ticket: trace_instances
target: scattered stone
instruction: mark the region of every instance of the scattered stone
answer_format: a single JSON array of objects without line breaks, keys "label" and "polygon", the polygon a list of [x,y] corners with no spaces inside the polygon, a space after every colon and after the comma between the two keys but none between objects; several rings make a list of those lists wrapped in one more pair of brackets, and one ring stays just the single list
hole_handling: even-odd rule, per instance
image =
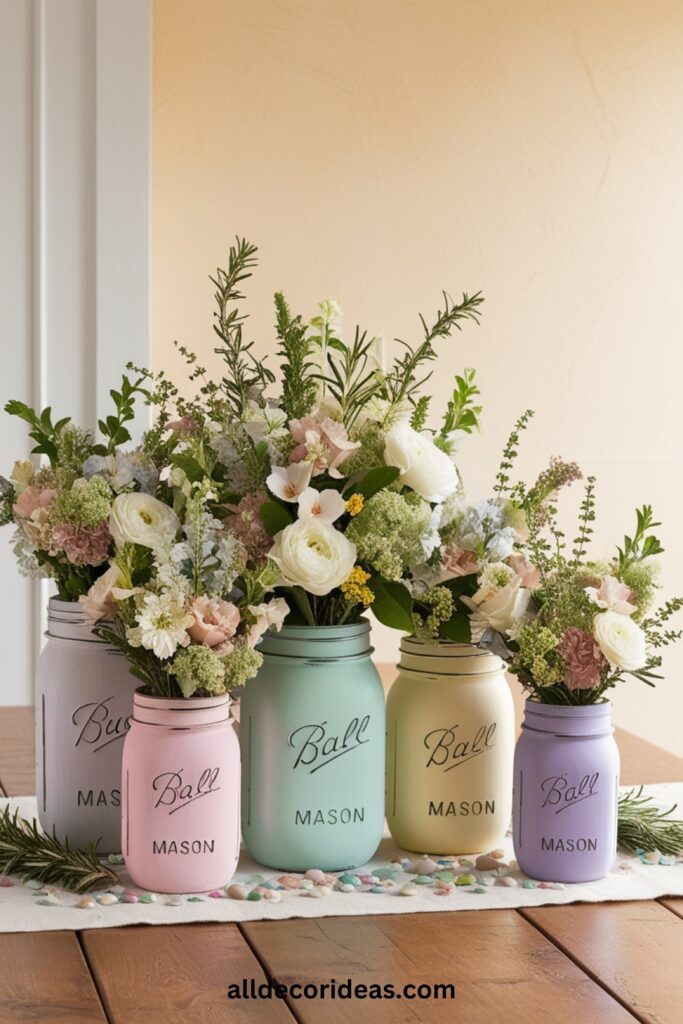
[{"label": "scattered stone", "polygon": [[202,902],[204,902],[204,898],[197,896],[190,896],[187,901],[191,903]]},{"label": "scattered stone", "polygon": [[37,903],[42,906],[56,906],[60,905],[59,901],[53,897],[47,897],[38,900]]},{"label": "scattered stone", "polygon": [[435,889],[436,894],[448,894],[454,892],[454,885],[449,882],[443,882],[437,882]]},{"label": "scattered stone", "polygon": [[486,874],[481,880],[485,886],[489,887],[494,885],[497,880],[495,876],[490,874]]},{"label": "scattered stone", "polygon": [[25,887],[34,890],[39,890],[43,888],[43,884],[38,881],[30,879],[23,883]]},{"label": "scattered stone", "polygon": [[94,909],[96,906],[96,902],[91,896],[81,897],[77,904],[77,907],[83,909]]},{"label": "scattered stone", "polygon": [[313,868],[306,871],[304,877],[310,880],[315,884],[324,884],[326,879],[325,874],[322,870]]},{"label": "scattered stone", "polygon": [[[209,898],[217,899],[221,899],[225,898],[225,893],[221,891],[216,890],[208,893]],[[140,899],[145,902],[143,898]]]},{"label": "scattered stone", "polygon": [[486,888],[481,886],[476,886],[472,891],[473,893],[478,894],[483,894],[486,892]]},{"label": "scattered stone", "polygon": [[107,906],[111,906],[119,903],[118,896],[112,893],[105,892],[97,898],[100,905]]},{"label": "scattered stone", "polygon": [[432,875],[438,868],[437,863],[429,857],[425,855],[417,859],[412,865],[411,872],[418,875]]},{"label": "scattered stone", "polygon": [[356,874],[350,873],[344,873],[339,876],[339,881],[343,884],[350,884],[357,887],[361,884],[360,878]]},{"label": "scattered stone", "polygon": [[538,882],[531,879],[524,879],[521,884],[523,888],[528,889],[533,889],[538,887]]},{"label": "scattered stone", "polygon": [[282,897],[280,892],[272,890],[269,890],[265,897],[266,900],[272,903],[278,903],[281,901]]},{"label": "scattered stone", "polygon": [[138,895],[132,892],[125,892],[120,898],[120,902],[126,904],[136,904],[140,901]]},{"label": "scattered stone", "polygon": [[432,877],[440,881],[447,882],[451,882],[455,877],[454,871],[450,870],[440,870],[435,872]]},{"label": "scattered stone", "polygon": [[178,894],[172,894],[167,897],[166,901],[166,905],[171,906],[180,906],[184,903],[182,896]]},{"label": "scattered stone", "polygon": [[645,853],[642,859],[644,863],[649,864],[658,864],[660,860],[661,855],[659,851],[653,850]]},{"label": "scattered stone", "polygon": [[311,898],[318,899],[322,898],[326,894],[322,892],[323,886],[314,886],[306,891],[305,891],[304,895]]},{"label": "scattered stone", "polygon": [[545,881],[540,881],[538,885],[539,890],[540,889],[550,889],[552,884],[552,883]]},{"label": "scattered stone", "polygon": [[445,866],[451,865],[454,861],[456,859],[452,856],[448,856],[437,859],[437,863],[440,865]]},{"label": "scattered stone", "polygon": [[458,858],[458,862],[459,866],[463,867],[472,868],[475,866],[473,860],[466,858]]},{"label": "scattered stone", "polygon": [[499,860],[503,859],[505,855],[503,849],[495,849],[490,852],[489,856],[495,859]]},{"label": "scattered stone", "polygon": [[432,884],[432,880],[431,875],[419,874],[414,877],[413,882],[418,885]]},{"label": "scattered stone", "polygon": [[408,882],[403,885],[399,891],[399,895],[405,897],[417,895],[419,891],[418,886],[413,883]]},{"label": "scattered stone", "polygon": [[0,887],[14,887],[15,883],[11,878],[3,874],[0,878]]},{"label": "scattered stone", "polygon": [[228,897],[238,900],[245,900],[247,897],[247,891],[245,887],[238,883],[232,883],[227,889],[227,893]]},{"label": "scattered stone", "polygon": [[475,862],[475,868],[479,871],[486,871],[497,870],[503,867],[507,867],[507,865],[501,863],[499,859],[494,858],[490,855],[479,855]]},{"label": "scattered stone", "polygon": [[633,870],[633,866],[630,862],[626,861],[622,861],[617,865],[617,870],[624,872],[628,872]]},{"label": "scattered stone", "polygon": [[565,890],[566,888],[565,884],[561,883],[551,883],[549,887],[553,890]]},{"label": "scattered stone", "polygon": [[265,878],[262,874],[257,873],[247,878],[247,884],[259,884],[264,882]]},{"label": "scattered stone", "polygon": [[247,901],[260,901],[263,899],[262,894],[253,889],[246,897]]},{"label": "scattered stone", "polygon": [[502,876],[498,878],[496,884],[501,886],[508,887],[515,887],[518,885],[517,880],[512,877],[508,875],[509,876]]},{"label": "scattered stone", "polygon": [[111,886],[108,891],[117,895],[122,895],[125,891],[125,886],[118,884],[117,885]]},{"label": "scattered stone", "polygon": [[309,890],[313,887],[314,883],[309,879],[304,878],[300,881],[299,888],[303,890]]},{"label": "scattered stone", "polygon": [[107,856],[107,861],[111,864],[116,865],[120,865],[124,864],[124,856],[120,853],[112,853]]},{"label": "scattered stone", "polygon": [[475,884],[477,880],[473,874],[468,873],[458,876],[455,880],[456,886],[466,886]]},{"label": "scattered stone", "polygon": [[676,864],[677,858],[673,855],[662,855],[659,860],[659,864],[663,866],[670,866]]},{"label": "scattered stone", "polygon": [[355,886],[349,883],[338,883],[337,890],[344,893],[354,892],[356,888]]},{"label": "scattered stone", "polygon": [[300,888],[301,876],[297,876],[289,874],[281,876],[276,880],[285,890],[292,890]]},{"label": "scattered stone", "polygon": [[381,884],[371,886],[369,892],[376,894],[386,894],[388,890],[387,891],[387,887]]},{"label": "scattered stone", "polygon": [[360,879],[363,885],[372,885],[376,884],[381,880],[373,874],[368,875],[364,874],[359,876]]},{"label": "scattered stone", "polygon": [[157,897],[155,893],[151,892],[143,892],[139,897],[139,903],[149,904],[157,901]]}]

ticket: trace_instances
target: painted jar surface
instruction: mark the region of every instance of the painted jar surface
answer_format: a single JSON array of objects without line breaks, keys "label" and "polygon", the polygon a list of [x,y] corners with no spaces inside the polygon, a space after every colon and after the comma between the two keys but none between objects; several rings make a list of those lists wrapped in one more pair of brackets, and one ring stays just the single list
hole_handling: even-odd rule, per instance
[{"label": "painted jar surface", "polygon": [[514,706],[501,659],[474,646],[447,642],[427,643],[411,637],[402,639],[399,673],[387,696],[387,821],[395,842],[404,849],[425,853],[466,854],[487,851],[499,844],[509,826],[512,800],[512,768],[514,744]]},{"label": "painted jar surface", "polygon": [[369,623],[362,620],[357,624],[325,627],[284,627],[280,633],[266,633],[260,647],[265,660],[256,677],[247,682],[241,709],[242,777],[242,834],[249,851],[259,863],[280,869],[303,870],[315,867],[325,870],[339,870],[364,864],[376,852],[384,830],[385,707],[382,684],[370,656]]},{"label": "painted jar surface", "polygon": [[124,738],[129,726],[135,688],[140,685],[131,674],[125,659],[92,634],[92,623],[79,604],[51,598],[48,607],[47,641],[39,657],[36,676],[36,788],[39,820],[44,829],[77,847],[101,839],[99,852],[118,852],[120,848],[121,763]]},{"label": "painted jar surface", "polygon": [[130,877],[140,888],[169,893],[203,892],[224,886],[232,878],[239,859],[239,745],[230,715],[228,695],[172,699],[148,695],[140,690],[135,692],[133,720],[124,745],[122,787],[122,851]]},{"label": "painted jar surface", "polygon": [[533,879],[562,882],[580,882],[603,878],[612,868],[616,851],[617,809],[619,777],[619,757],[611,722],[611,704],[607,702],[584,706],[561,706],[526,700],[522,732],[515,751],[513,829],[515,856],[522,870]]}]

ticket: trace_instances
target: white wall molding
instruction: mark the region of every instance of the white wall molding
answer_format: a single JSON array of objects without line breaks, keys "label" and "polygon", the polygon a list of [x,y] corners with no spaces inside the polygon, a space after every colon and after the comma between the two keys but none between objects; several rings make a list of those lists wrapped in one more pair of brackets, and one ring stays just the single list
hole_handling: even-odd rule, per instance
[{"label": "white wall molding", "polygon": [[[0,129],[4,144],[0,188],[0,339],[3,373],[0,383],[0,404],[13,396],[40,407],[51,404],[59,415],[71,415],[78,424],[93,428],[109,402],[108,390],[115,386],[127,360],[149,364],[150,131],[151,81],[151,0],[0,0]],[[0,571],[5,584],[0,595],[0,645],[13,653],[12,671],[0,680],[0,703],[26,703],[32,700],[33,670],[42,630],[43,588],[18,578],[9,545],[9,527],[0,535]],[[28,453],[24,426],[3,416],[0,434],[0,472],[8,472],[14,459]]]}]

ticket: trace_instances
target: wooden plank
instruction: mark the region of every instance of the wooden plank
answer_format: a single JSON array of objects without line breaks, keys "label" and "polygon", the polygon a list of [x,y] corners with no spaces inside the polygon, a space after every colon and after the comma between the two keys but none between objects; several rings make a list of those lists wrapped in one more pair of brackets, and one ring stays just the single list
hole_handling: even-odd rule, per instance
[{"label": "wooden plank", "polygon": [[51,1022],[55,1024],[106,1024],[106,1019],[94,985],[76,937],[72,932],[47,932],[17,933],[0,934],[0,1024],[23,1024],[27,1022]]},{"label": "wooden plank", "polygon": [[35,794],[35,741],[33,729],[33,709],[28,707],[0,707],[0,784],[7,795],[15,796]]},{"label": "wooden plank", "polygon": [[[109,1019],[114,1024],[185,1024],[190,1020],[210,1024],[226,1021],[239,1021],[243,1024],[293,1024],[294,1020],[285,1003],[279,999],[244,1000],[234,1001],[227,998],[227,986],[252,977],[257,985],[267,980],[262,968],[235,924],[189,924],[181,926],[139,926],[85,931],[82,935],[83,947]],[[285,942],[288,929],[285,924],[281,933]]]},{"label": "wooden plank", "polygon": [[393,984],[399,992],[405,984],[453,983],[456,987],[456,999],[338,999],[298,1000],[289,1002],[302,1024],[342,1024],[352,1015],[355,1024],[396,1024],[400,1022],[450,1024],[457,1019],[473,1024],[489,1024],[504,1018],[507,1024],[558,1024],[576,1020],[599,1021],[604,1024],[633,1024],[633,1016],[514,911],[494,910],[474,912],[413,914],[399,916],[327,918],[316,920],[292,920],[284,928],[281,922],[253,922],[240,925],[270,975],[279,983],[344,981],[349,978],[356,984]]},{"label": "wooden plank", "polygon": [[667,908],[668,910],[682,918],[683,918],[683,898],[679,898],[672,897],[670,898],[663,898],[658,901],[661,905]]},{"label": "wooden plank", "polygon": [[520,909],[520,914],[537,927],[561,950],[617,999],[632,1008],[640,1020],[654,1024],[680,1024],[683,1001],[683,922],[674,914],[654,901],[572,905]]}]

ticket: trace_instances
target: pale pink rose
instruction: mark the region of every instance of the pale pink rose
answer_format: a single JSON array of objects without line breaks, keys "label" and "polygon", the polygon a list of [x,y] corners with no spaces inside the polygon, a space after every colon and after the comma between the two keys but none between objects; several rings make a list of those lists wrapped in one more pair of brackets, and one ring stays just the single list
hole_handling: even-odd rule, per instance
[{"label": "pale pink rose", "polygon": [[189,635],[194,642],[216,649],[216,653],[223,654],[231,653],[233,645],[229,642],[236,632],[241,620],[239,609],[233,603],[224,601],[215,597],[200,596],[195,598],[190,605],[189,612],[194,618],[194,623],[188,630]]},{"label": "pale pink rose", "polygon": [[38,486],[34,485],[30,485],[26,487],[13,506],[13,510],[16,515],[21,518],[30,518],[36,510],[49,508],[55,500],[57,494],[56,490],[49,488],[42,489]]},{"label": "pale pink rose", "polygon": [[57,554],[63,551],[70,563],[77,565],[98,565],[105,561],[108,555],[112,539],[107,519],[95,527],[75,526],[69,523],[58,523],[53,527],[51,541],[51,554]]},{"label": "pale pink rose", "polygon": [[461,601],[472,610],[470,621],[472,639],[476,644],[481,638],[489,627],[504,636],[508,635],[514,625],[526,616],[532,592],[520,586],[520,581],[516,576],[515,579],[491,595],[486,591],[481,589],[471,597],[461,596]]},{"label": "pale pink rose", "polygon": [[292,419],[289,424],[291,434],[297,445],[290,454],[290,463],[311,462],[314,476],[326,471],[334,478],[343,477],[338,468],[353,451],[360,447],[360,442],[353,442],[349,440],[347,431],[343,424],[328,417],[324,418],[320,423],[312,415],[301,419]]},{"label": "pale pink rose", "polygon": [[310,486],[300,495],[298,503],[298,517],[303,518],[307,516],[316,516],[322,521],[331,525],[345,512],[346,504],[344,500],[336,490],[329,488],[319,492]]},{"label": "pale pink rose", "polygon": [[565,671],[564,680],[566,686],[570,689],[590,689],[597,685],[600,681],[602,671],[609,665],[601,653],[593,637],[577,627],[568,627],[556,649],[562,658]]},{"label": "pale pink rose", "polygon": [[87,594],[79,597],[79,601],[83,606],[84,610],[89,617],[95,621],[105,618],[113,618],[116,611],[116,600],[112,592],[119,580],[120,572],[118,566],[114,564],[109,567],[103,575],[98,578],[90,588]]},{"label": "pale pink rose", "polygon": [[479,569],[478,559],[475,553],[467,550],[453,542],[446,545],[441,552],[441,569],[446,578],[450,577],[458,577],[477,573]]},{"label": "pale pink rose", "polygon": [[520,554],[510,556],[508,563],[513,570],[520,578],[522,586],[531,590],[537,589],[540,584],[540,575],[537,569],[529,560],[526,555]]},{"label": "pale pink rose", "polygon": [[586,587],[586,592],[596,605],[604,610],[612,611],[624,615],[630,615],[636,610],[636,606],[629,601],[633,594],[627,586],[613,576],[609,575],[603,579],[598,588],[592,587]]}]

